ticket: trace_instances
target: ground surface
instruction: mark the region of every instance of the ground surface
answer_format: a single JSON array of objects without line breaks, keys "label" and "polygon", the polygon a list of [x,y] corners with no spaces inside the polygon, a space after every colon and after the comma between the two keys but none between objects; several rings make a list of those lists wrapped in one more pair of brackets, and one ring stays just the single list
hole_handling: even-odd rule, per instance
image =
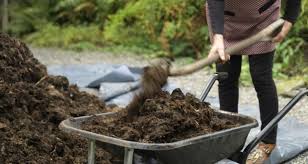
[{"label": "ground surface", "polygon": [[[132,66],[143,66],[147,64],[148,60],[136,55],[129,54],[125,54],[115,55],[110,53],[94,52],[86,52],[78,53],[70,51],[65,51],[54,49],[43,49],[31,48],[32,51],[35,57],[45,65],[62,64],[81,64],[101,63],[124,64]],[[170,78],[169,80],[174,83],[178,86],[198,96],[201,92],[204,86],[212,73],[209,69],[206,69],[190,75],[176,78]],[[253,87],[240,87],[240,105],[253,105],[258,106],[258,101]],[[301,121],[308,123],[308,97],[306,97],[297,104],[294,108],[295,109],[288,114],[293,115]],[[287,163],[297,164],[308,163],[308,152],[307,152],[300,155],[296,158]],[[290,99],[279,96],[279,103],[280,109],[287,104]],[[216,84],[210,93],[210,96],[217,96],[217,86]],[[181,62],[177,62],[177,65],[181,65]]]}]

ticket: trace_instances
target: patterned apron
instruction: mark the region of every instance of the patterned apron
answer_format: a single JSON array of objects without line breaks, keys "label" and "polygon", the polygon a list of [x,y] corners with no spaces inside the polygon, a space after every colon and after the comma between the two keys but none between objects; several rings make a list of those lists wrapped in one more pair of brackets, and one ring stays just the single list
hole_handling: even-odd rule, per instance
[{"label": "patterned apron", "polygon": [[[224,23],[224,37],[225,49],[233,44],[257,33],[278,19],[280,15],[280,0],[225,0]],[[275,44],[270,41],[261,41],[238,52],[241,54],[246,55],[260,54],[273,51],[275,48]],[[211,22],[208,12],[208,6],[206,3],[206,12],[207,22],[209,26],[209,30],[211,41],[213,35],[212,30],[210,26]]]}]

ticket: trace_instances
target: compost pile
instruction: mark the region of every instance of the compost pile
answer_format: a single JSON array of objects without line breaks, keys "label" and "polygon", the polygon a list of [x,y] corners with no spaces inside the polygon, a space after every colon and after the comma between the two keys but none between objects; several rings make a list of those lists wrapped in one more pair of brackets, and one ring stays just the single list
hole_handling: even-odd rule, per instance
[{"label": "compost pile", "polygon": [[82,125],[82,128],[89,131],[127,140],[149,143],[167,143],[181,140],[226,129],[240,126],[240,123],[239,123],[227,118],[222,118],[211,108],[210,108],[208,103],[202,102],[191,94],[187,93],[185,96],[180,89],[176,89],[171,94],[162,91],[152,98],[145,100],[141,107],[140,112],[137,117],[134,117],[133,120],[128,119],[127,111],[124,110],[116,115],[116,117],[106,120],[102,119],[98,117]]},{"label": "compost pile", "polygon": [[[77,87],[73,85],[69,85],[67,78],[60,76],[49,76],[44,65],[40,64],[38,60],[34,58],[32,54],[25,44],[4,34],[0,34],[0,142],[0,163],[85,163],[87,160],[87,143],[79,138],[62,132],[58,128],[59,123],[66,118],[100,113],[105,111],[105,105],[99,101],[96,97],[79,91]],[[112,158],[110,154],[98,148],[97,154],[97,161],[101,163],[111,163]]]}]

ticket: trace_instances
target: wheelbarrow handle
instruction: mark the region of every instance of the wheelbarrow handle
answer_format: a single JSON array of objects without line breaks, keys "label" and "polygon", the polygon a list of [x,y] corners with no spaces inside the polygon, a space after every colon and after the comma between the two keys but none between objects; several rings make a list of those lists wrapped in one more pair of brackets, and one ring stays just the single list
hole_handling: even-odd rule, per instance
[{"label": "wheelbarrow handle", "polygon": [[215,73],[211,76],[209,81],[203,90],[200,97],[200,101],[203,102],[204,102],[207,96],[214,84],[216,80],[225,79],[228,77],[228,73],[226,72],[217,72]]},{"label": "wheelbarrow handle", "polygon": [[277,115],[277,116],[272,119],[262,131],[249,143],[241,154],[238,158],[238,160],[235,160],[236,162],[241,163],[245,163],[249,154],[260,141],[276,126],[277,126],[278,122],[296,105],[298,101],[302,99],[304,96],[308,96],[308,88],[306,89],[301,91],[284,107]]}]

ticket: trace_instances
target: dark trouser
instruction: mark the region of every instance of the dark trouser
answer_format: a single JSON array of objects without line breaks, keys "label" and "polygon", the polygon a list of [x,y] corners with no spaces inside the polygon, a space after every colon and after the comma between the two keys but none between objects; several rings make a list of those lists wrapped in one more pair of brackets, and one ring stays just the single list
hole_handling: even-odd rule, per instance
[{"label": "dark trouser", "polygon": [[[252,79],[257,95],[259,101],[259,105],[262,125],[261,126],[262,129],[275,117],[278,112],[278,101],[276,88],[275,84],[273,80],[272,74],[274,51],[264,54],[250,55],[249,58],[250,71]],[[238,112],[239,88],[238,86],[239,82],[239,78],[241,70],[242,56],[238,55],[233,55],[229,62],[224,64],[217,64],[217,72],[228,72],[229,75],[227,79],[219,81],[219,96],[220,106],[222,110],[233,112]],[[272,144],[276,143],[277,128],[276,126],[262,141],[269,144]]]}]

